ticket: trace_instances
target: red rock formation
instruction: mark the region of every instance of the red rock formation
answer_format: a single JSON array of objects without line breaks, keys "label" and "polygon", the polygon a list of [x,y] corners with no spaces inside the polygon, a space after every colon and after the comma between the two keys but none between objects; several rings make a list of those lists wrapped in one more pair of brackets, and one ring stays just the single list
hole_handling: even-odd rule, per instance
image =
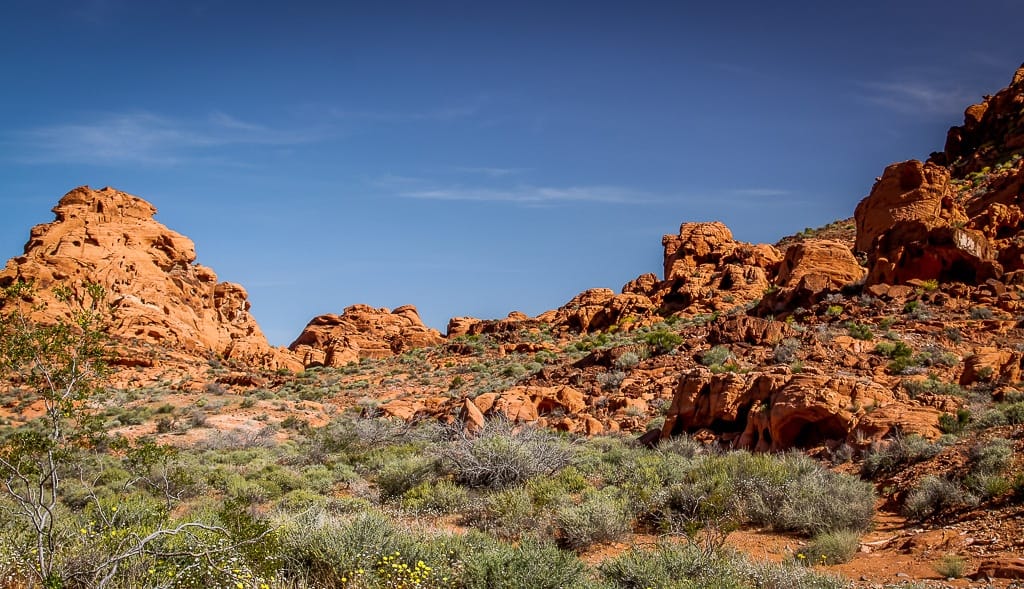
[{"label": "red rock formation", "polygon": [[671,312],[684,311],[695,313],[727,310],[758,300],[770,286],[770,280],[782,259],[782,254],[772,246],[764,244],[755,245],[734,241],[728,228],[720,222],[682,224],[678,235],[663,236],[665,278],[650,297],[662,310]]},{"label": "red rock formation", "polygon": [[[838,442],[855,438],[859,429],[865,439],[881,439],[895,427],[906,433],[917,433],[934,438],[940,434],[937,425],[940,410],[915,402],[897,400],[889,388],[871,381],[850,377],[803,373],[791,375],[784,372],[727,373],[715,374],[702,368],[684,373],[680,378],[677,390],[662,430],[662,437],[708,429],[738,447],[761,451],[777,451],[795,447],[808,448],[827,442]],[[881,421],[873,411],[886,407],[890,419]]]},{"label": "red rock formation", "polygon": [[966,108],[963,125],[949,129],[944,151],[936,160],[951,166],[959,177],[983,170],[986,166],[993,167],[1007,155],[1024,149],[1024,65],[1015,73],[1009,86],[979,104]]},{"label": "red rock formation", "polygon": [[870,193],[857,207],[855,215],[857,226],[857,249],[868,252],[870,272],[867,283],[903,283],[916,279],[977,283],[1002,274],[1003,270],[997,259],[997,251],[990,244],[983,230],[966,227],[967,215],[950,188],[950,170],[930,162],[924,164],[914,160],[890,165]]},{"label": "red rock formation", "polygon": [[616,325],[627,328],[639,320],[652,317],[656,309],[650,299],[644,295],[631,293],[617,294],[606,288],[596,288],[582,292],[557,310],[549,311],[536,317],[539,321],[574,332],[590,332],[604,330]]},{"label": "red rock formation", "polygon": [[919,221],[930,227],[943,223],[941,218],[943,199],[948,197],[950,176],[949,169],[935,164],[911,160],[889,165],[873,187],[870,194],[857,205],[855,212],[857,232],[855,247],[858,251],[871,251],[874,240],[891,229],[900,221]]},{"label": "red rock formation", "polygon": [[440,333],[423,324],[415,307],[410,305],[403,306],[391,311],[385,308],[376,308],[366,305],[353,305],[345,309],[341,315],[327,314],[312,319],[299,336],[288,348],[294,351],[306,366],[341,366],[366,358],[383,358],[412,349],[437,345],[444,341]]},{"label": "red rock formation", "polygon": [[0,275],[0,284],[7,285],[19,280],[34,281],[38,298],[47,306],[36,319],[48,320],[63,307],[54,300],[50,287],[61,283],[73,286],[95,281],[106,289],[110,311],[109,334],[128,342],[135,341],[159,345],[204,358],[213,355],[264,368],[302,368],[287,350],[271,348],[249,311],[246,289],[234,283],[219,283],[212,269],[195,264],[196,255],[193,241],[154,220],[155,208],[143,199],[109,188],[97,190],[84,186],[68,192],[53,210],[56,220],[33,228],[23,254],[10,260]]}]

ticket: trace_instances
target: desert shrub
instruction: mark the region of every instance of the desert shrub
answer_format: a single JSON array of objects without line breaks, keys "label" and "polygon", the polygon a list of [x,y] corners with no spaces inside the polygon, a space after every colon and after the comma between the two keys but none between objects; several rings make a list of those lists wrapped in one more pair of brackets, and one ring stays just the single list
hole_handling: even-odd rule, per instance
[{"label": "desert shrub", "polygon": [[913,352],[912,348],[903,342],[898,341],[894,342],[888,341],[877,343],[873,352],[890,359],[889,371],[895,374],[902,373],[905,369],[913,364]]},{"label": "desert shrub", "polygon": [[568,466],[553,477],[539,477],[529,480],[526,485],[526,490],[530,497],[533,504],[539,508],[560,504],[571,500],[570,494],[578,493],[590,488],[590,484],[584,476],[573,466]]},{"label": "desert shrub", "polygon": [[614,363],[615,368],[622,370],[627,370],[634,367],[639,364],[641,358],[636,352],[628,351],[619,356]]},{"label": "desert shrub", "polygon": [[316,506],[326,506],[327,502],[327,497],[310,489],[298,489],[287,492],[278,502],[276,507],[288,511],[299,511]]},{"label": "desert shrub", "polygon": [[929,442],[918,434],[897,435],[885,442],[872,444],[865,454],[861,470],[862,474],[869,478],[874,478],[880,475],[891,473],[907,465],[929,459],[939,453],[943,447],[939,444]]},{"label": "desert shrub", "polygon": [[1001,410],[1004,414],[1008,423],[1013,424],[1020,424],[1024,423],[1024,400],[1001,407]]},{"label": "desert shrub", "polygon": [[633,547],[617,556],[605,560],[599,567],[602,577],[611,582],[614,587],[625,589],[645,589],[655,587],[677,589],[701,587],[700,581],[714,574],[707,555],[696,549],[694,545],[669,542],[660,542],[654,549],[648,550],[637,547]]},{"label": "desert shrub", "polygon": [[952,578],[955,579],[962,578],[966,570],[967,560],[961,556],[954,554],[947,554],[934,565],[934,570],[942,577],[948,579]]},{"label": "desert shrub", "polygon": [[630,531],[632,518],[623,499],[618,494],[614,488],[607,488],[600,491],[593,491],[587,494],[582,501],[564,504],[555,512],[555,523],[559,532],[561,542],[567,547],[576,550],[582,549],[596,542],[604,542],[616,540]]},{"label": "desert shrub", "polygon": [[860,544],[858,533],[848,530],[836,530],[815,535],[806,547],[801,548],[794,553],[794,557],[799,564],[806,565],[832,565],[849,562],[857,552]]},{"label": "desert shrub", "polygon": [[807,535],[836,530],[864,530],[870,527],[874,511],[875,496],[871,484],[850,476],[830,471],[803,454],[790,453],[780,457],[757,457],[735,453],[746,458],[739,468],[735,484],[743,502],[745,515],[752,523],[770,526],[779,531],[791,531]]},{"label": "desert shrub", "polygon": [[852,337],[861,340],[869,341],[873,339],[873,334],[870,325],[862,324],[854,322],[850,322],[847,324],[848,334]]},{"label": "desert shrub", "polygon": [[667,440],[662,441],[657,448],[658,452],[673,454],[689,459],[694,458],[703,451],[703,445],[692,438],[686,435],[674,436]]},{"label": "desert shrub", "polygon": [[921,521],[931,518],[953,509],[960,508],[976,504],[978,500],[958,483],[945,478],[933,476],[927,476],[920,481],[918,485],[908,496],[904,505],[904,514],[910,519]]},{"label": "desert shrub", "polygon": [[683,338],[676,333],[663,329],[659,329],[647,333],[643,335],[643,341],[650,346],[655,354],[665,354],[675,349],[683,342]]},{"label": "desert shrub", "polygon": [[955,327],[948,327],[944,329],[944,336],[952,342],[955,343],[961,343],[963,340],[963,336],[959,329]]},{"label": "desert shrub", "polygon": [[971,492],[976,494],[982,499],[987,499],[999,497],[1011,490],[1012,486],[1010,482],[1004,476],[987,474],[988,475],[968,475],[964,480],[964,484]]},{"label": "desert shrub", "polygon": [[957,410],[956,415],[943,413],[945,414],[940,415],[938,422],[939,429],[944,433],[949,434],[958,434],[962,432],[969,426],[972,421],[972,415],[969,409],[963,408]]},{"label": "desert shrub", "polygon": [[900,383],[903,388],[911,398],[915,398],[923,393],[957,396],[965,396],[966,393],[957,383],[940,381],[935,375],[930,375],[927,379],[905,379]]},{"label": "desert shrub", "polygon": [[279,525],[277,535],[281,541],[285,578],[301,578],[308,586],[343,586],[343,578],[357,570],[373,571],[377,554],[393,552],[399,546],[398,541],[403,533],[390,518],[376,511],[367,511],[353,517],[331,516],[317,510],[310,510],[285,520]]},{"label": "desert shrub", "polygon": [[457,433],[455,439],[442,446],[439,451],[441,468],[452,475],[456,481],[467,486],[500,489],[524,483],[532,477],[540,475],[553,475],[570,463],[573,456],[569,446],[554,433],[526,426],[515,428],[508,420],[492,419],[477,434]]},{"label": "desert shrub", "polygon": [[983,320],[992,319],[994,315],[993,311],[987,307],[975,306],[977,307],[972,307],[969,311],[969,315],[971,319],[979,320]]},{"label": "desert shrub", "polygon": [[704,352],[701,356],[700,360],[701,364],[708,367],[717,366],[721,366],[734,357],[728,346],[722,345],[717,345]]},{"label": "desert shrub", "polygon": [[663,589],[841,589],[847,586],[843,580],[818,574],[806,568],[768,562],[752,561],[728,552],[700,550],[696,545],[662,542],[650,550],[634,547],[615,557],[606,560],[598,567],[602,577],[615,588],[630,589],[656,588]]},{"label": "desert shrub", "polygon": [[497,543],[489,544],[486,549],[470,551],[463,555],[462,587],[466,589],[582,589],[590,586],[584,565],[574,554],[563,551],[551,544],[526,540],[515,546]]},{"label": "desert shrub", "polygon": [[625,377],[625,373],[620,371],[612,371],[598,374],[596,380],[603,390],[608,391],[617,391]]},{"label": "desert shrub", "polygon": [[1024,502],[1024,473],[1018,473],[1010,483],[1013,499],[1018,502]]},{"label": "desert shrub", "polygon": [[980,475],[996,475],[1004,473],[1012,463],[1014,452],[1012,442],[1002,438],[995,438],[986,442],[980,442],[971,448],[969,455],[971,474]]},{"label": "desert shrub", "polygon": [[487,531],[500,538],[514,540],[527,536],[539,537],[545,530],[546,522],[538,521],[529,492],[523,487],[505,489],[488,495],[466,510],[464,521],[483,531]]},{"label": "desert shrub", "polygon": [[776,364],[789,364],[797,360],[797,353],[802,345],[797,338],[785,338],[776,345],[773,350],[773,359]]},{"label": "desert shrub", "polygon": [[398,498],[411,489],[424,482],[434,473],[435,462],[431,457],[424,455],[411,455],[392,462],[385,464],[376,477],[376,481],[382,501]]},{"label": "desert shrub", "polygon": [[439,514],[453,513],[464,507],[470,500],[466,489],[447,480],[441,480],[435,482],[425,481],[410,489],[403,494],[401,500],[402,507],[407,510],[420,513],[427,512]]},{"label": "desert shrub", "polygon": [[1005,413],[997,407],[993,407],[985,410],[974,418],[973,425],[974,429],[980,430],[1007,425],[1008,421]]},{"label": "desert shrub", "polygon": [[920,302],[922,301],[915,300],[909,301],[904,305],[903,312],[912,318],[918,320],[925,320],[929,319],[931,315],[925,305]]}]

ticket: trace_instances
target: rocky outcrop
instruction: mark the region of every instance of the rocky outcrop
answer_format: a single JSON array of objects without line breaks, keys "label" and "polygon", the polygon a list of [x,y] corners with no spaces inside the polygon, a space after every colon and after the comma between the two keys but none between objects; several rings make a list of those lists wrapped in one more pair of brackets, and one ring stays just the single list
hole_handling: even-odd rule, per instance
[{"label": "rocky outcrop", "polygon": [[860,265],[847,245],[837,241],[820,239],[807,239],[793,245],[787,249],[772,288],[759,303],[758,312],[763,315],[784,313],[797,307],[808,307],[817,302],[827,293],[835,292],[864,280],[866,270]]},{"label": "rocky outcrop", "polygon": [[856,249],[867,252],[870,271],[867,283],[904,283],[914,279],[977,283],[1002,274],[1003,269],[997,260],[997,254],[983,231],[967,226],[968,217],[961,203],[952,192],[949,169],[934,164],[912,160],[889,166],[874,186],[870,195],[858,204],[855,214],[857,229]]},{"label": "rocky outcrop", "polygon": [[[790,374],[781,369],[775,372],[727,373],[714,374],[706,369],[700,368],[683,373],[662,429],[662,437],[708,430],[721,440],[736,447],[760,451],[777,451],[792,448],[810,448],[824,444],[851,441],[859,435],[865,440],[882,438],[898,427],[903,433],[916,433],[933,438],[940,434],[937,425],[940,410],[905,400],[897,400],[890,388],[869,380],[820,374]],[[884,408],[892,420],[879,420],[874,411]]]},{"label": "rocky outcrop", "polygon": [[855,250],[870,252],[875,239],[889,231],[897,224],[904,221],[918,221],[930,227],[942,224],[943,200],[950,197],[950,174],[947,168],[931,163],[910,160],[888,166],[872,188],[871,193],[856,206],[855,219],[857,231]]},{"label": "rocky outcrop", "polygon": [[558,309],[539,315],[538,320],[558,328],[563,328],[573,332],[594,332],[616,326],[627,329],[639,321],[653,316],[656,308],[647,296],[630,293],[616,294],[609,288],[595,288],[583,292]]},{"label": "rocky outcrop", "polygon": [[951,166],[957,176],[963,176],[996,166],[1009,154],[1024,150],[1024,64],[1014,74],[1009,86],[1001,90],[993,96],[988,97],[981,103],[969,106],[965,112],[963,126],[952,127],[948,132],[944,152],[932,156],[937,162]]},{"label": "rocky outcrop", "polygon": [[[730,230],[720,222],[682,224],[678,235],[663,236],[664,256],[664,279],[652,293],[651,298],[665,312],[685,311],[689,313],[724,311],[758,300],[770,287],[770,282],[783,258],[782,254],[771,245],[761,244],[756,245],[735,241]],[[633,288],[642,288],[642,278],[629,285]]]},{"label": "rocky outcrop", "polygon": [[337,367],[366,358],[385,358],[411,349],[433,346],[442,343],[443,339],[439,332],[424,325],[415,306],[407,305],[392,310],[359,304],[346,307],[341,315],[329,314],[318,316],[311,320],[300,335],[289,347],[302,361],[305,366],[324,366]]},{"label": "rocky outcrop", "polygon": [[84,185],[67,193],[53,210],[56,220],[33,228],[23,254],[10,260],[0,275],[0,286],[21,280],[34,282],[37,297],[44,305],[35,318],[42,321],[52,320],[61,310],[49,289],[60,283],[76,288],[86,281],[104,286],[109,304],[109,334],[125,342],[161,346],[203,358],[215,356],[253,366],[268,368],[302,368],[288,351],[271,347],[250,312],[246,290],[237,284],[218,281],[214,270],[197,264],[193,241],[155,221],[156,208],[141,198],[108,187],[96,191]]}]

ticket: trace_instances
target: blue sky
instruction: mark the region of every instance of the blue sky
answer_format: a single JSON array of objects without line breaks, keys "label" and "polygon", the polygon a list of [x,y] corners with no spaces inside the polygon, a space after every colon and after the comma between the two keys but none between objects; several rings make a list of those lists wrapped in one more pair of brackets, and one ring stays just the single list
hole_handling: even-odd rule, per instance
[{"label": "blue sky", "polygon": [[450,316],[502,317],[513,309],[536,315],[593,286],[619,287],[640,273],[661,271],[660,237],[688,220],[723,220],[740,240],[773,242],[785,234],[848,216],[886,164],[941,150],[947,127],[961,121],[963,108],[1006,85],[1024,58],[1024,2],[992,0],[973,8],[951,1],[777,2],[416,2],[8,0],[0,24],[0,208],[0,258],[20,254],[32,225],[53,220],[49,210],[64,193],[77,185],[110,186],[144,197],[160,209],[156,219],[196,241],[199,262],[249,289],[253,313],[273,343],[287,345],[311,317],[360,302],[380,306],[417,305],[426,323],[443,330]]}]

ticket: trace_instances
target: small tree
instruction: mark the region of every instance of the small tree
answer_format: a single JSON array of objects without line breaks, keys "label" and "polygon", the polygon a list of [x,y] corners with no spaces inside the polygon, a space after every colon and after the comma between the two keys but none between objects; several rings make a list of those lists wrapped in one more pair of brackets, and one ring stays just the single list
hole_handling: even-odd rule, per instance
[{"label": "small tree", "polygon": [[99,376],[104,372],[103,356],[105,337],[101,324],[104,289],[96,284],[84,284],[84,297],[76,298],[70,288],[60,285],[53,290],[57,300],[69,307],[69,315],[50,324],[36,324],[29,318],[33,296],[31,284],[18,282],[3,289],[0,298],[0,367],[8,382],[42,404],[43,412],[40,423],[20,428],[0,441],[0,491],[8,501],[0,507],[11,517],[26,524],[33,539],[31,571],[46,585],[55,585],[54,554],[59,545],[60,489],[63,470],[76,452],[96,444],[101,430],[88,408],[88,402],[95,392]]},{"label": "small tree", "polygon": [[[187,582],[208,583],[215,576],[217,586],[236,586],[242,573],[275,566],[269,550],[270,527],[234,505],[225,505],[217,517],[221,525],[191,522],[168,525],[166,514],[177,499],[173,481],[152,469],[166,468],[174,452],[150,442],[131,448],[121,440],[111,444],[93,407],[105,369],[103,359],[108,339],[104,331],[104,289],[97,284],[84,284],[81,294],[63,285],[53,289],[57,300],[69,309],[64,316],[44,325],[31,321],[31,312],[38,310],[31,285],[19,282],[0,290],[0,382],[20,391],[24,399],[42,404],[41,419],[0,435],[0,524],[11,525],[18,539],[27,538],[30,545],[17,548],[29,586],[61,587],[68,581],[79,586],[105,587],[127,574],[133,587],[140,581],[125,570],[141,564],[176,563],[173,573],[160,579],[165,587]],[[151,526],[123,527],[115,518],[116,507],[107,510],[87,482],[89,500],[95,504],[98,524],[118,533],[104,539],[91,539],[74,525],[76,515],[61,505],[63,479],[84,461],[86,453],[115,447],[127,451],[125,463],[136,475],[124,485],[116,500],[127,499],[130,489],[151,487],[166,503],[166,512],[155,516]]]}]

